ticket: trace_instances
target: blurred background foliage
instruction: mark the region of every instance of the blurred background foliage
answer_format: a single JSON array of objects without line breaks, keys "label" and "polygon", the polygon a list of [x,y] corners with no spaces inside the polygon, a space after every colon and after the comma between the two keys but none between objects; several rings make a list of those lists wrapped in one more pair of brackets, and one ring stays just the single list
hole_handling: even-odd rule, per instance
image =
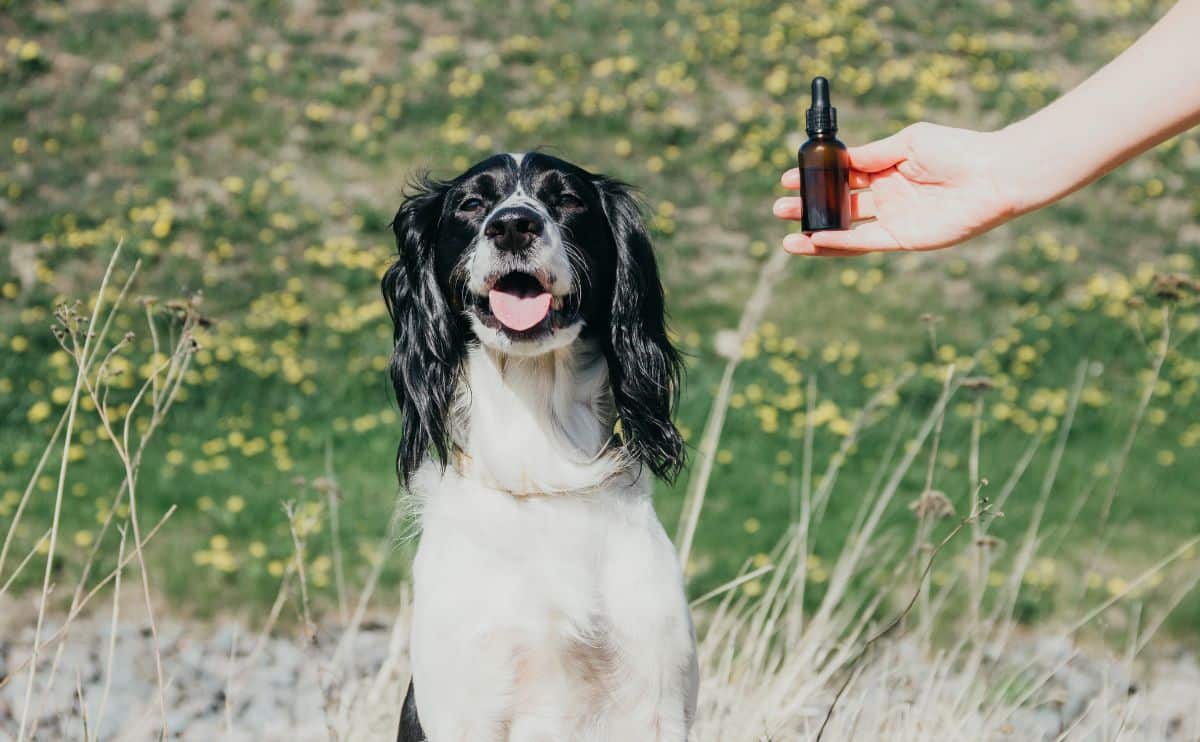
[{"label": "blurred background foliage", "polygon": [[[374,552],[398,493],[392,463],[400,425],[385,374],[391,329],[376,286],[394,251],[388,225],[414,173],[450,176],[494,151],[545,150],[639,185],[664,270],[675,336],[689,357],[679,421],[694,445],[723,367],[722,348],[764,261],[786,231],[769,210],[800,140],[809,79],[830,76],[845,142],[860,143],[921,119],[976,128],[998,128],[1039,108],[1122,50],[1171,4],[1144,0],[1020,0],[892,3],[735,0],[449,2],[175,1],[0,4],[0,522],[9,519],[69,395],[74,370],[48,330],[55,303],[89,296],[116,242],[142,259],[138,290],[164,298],[199,293],[209,324],[181,400],[147,461],[141,485],[143,523],[178,505],[171,536],[151,546],[164,590],[185,611],[209,614],[238,599],[269,600],[292,547],[280,502],[295,499],[311,516],[309,578],[319,599],[333,591],[321,478],[334,468],[341,485],[340,524],[351,574],[386,556],[391,586],[403,579],[409,542],[393,556]],[[1088,363],[1079,408],[1046,520],[1053,528],[1051,555],[1027,576],[1026,619],[1052,611],[1063,582],[1110,593],[1169,545],[1200,532],[1200,313],[1189,295],[1171,303],[1172,348],[1156,381],[1149,372],[1165,316],[1153,289],[1155,274],[1195,274],[1200,250],[1200,139],[1195,132],[1171,140],[1078,195],[951,252],[846,261],[791,260],[762,326],[748,341],[689,571],[695,595],[732,578],[748,558],[762,564],[791,519],[806,421],[814,423],[818,475],[865,401],[903,373],[915,379],[882,400],[887,419],[870,425],[850,452],[812,556],[816,584],[886,453],[935,400],[948,364],[990,380],[991,389],[963,395],[950,406],[934,484],[962,514],[967,510],[969,431],[978,395],[982,412],[981,472],[997,489],[1031,445],[1041,441],[993,532],[1004,542],[1026,527],[1079,363]],[[121,479],[98,426],[88,421],[71,447],[66,570],[78,569]],[[1117,491],[1103,559],[1091,561],[1095,524],[1145,384],[1154,386]],[[54,480],[44,476],[19,535],[27,549],[47,527]],[[658,510],[673,533],[688,473],[677,486],[659,488]],[[889,518],[906,529],[916,521],[907,506],[925,487],[917,472]],[[148,349],[143,319],[132,311],[122,321]],[[1197,625],[1200,600],[1177,614],[1178,626]],[[131,389],[149,369],[125,368],[124,385]]]}]

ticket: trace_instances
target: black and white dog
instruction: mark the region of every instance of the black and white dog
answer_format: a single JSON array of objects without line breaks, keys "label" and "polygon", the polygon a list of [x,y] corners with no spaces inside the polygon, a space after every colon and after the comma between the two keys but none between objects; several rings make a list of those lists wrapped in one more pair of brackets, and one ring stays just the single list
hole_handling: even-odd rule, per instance
[{"label": "black and white dog", "polygon": [[652,249],[635,200],[625,185],[542,153],[491,156],[449,182],[426,180],[402,205],[393,223],[400,256],[383,277],[382,290],[395,327],[391,373],[404,420],[398,470],[418,504],[422,536],[413,569],[415,600],[411,642],[412,678],[402,712],[399,739],[439,742],[562,741],[685,741],[696,707],[698,674],[694,635],[677,556],[651,505],[652,476],[674,477],[684,462],[684,444],[670,417],[681,364],[666,331],[663,293]]}]

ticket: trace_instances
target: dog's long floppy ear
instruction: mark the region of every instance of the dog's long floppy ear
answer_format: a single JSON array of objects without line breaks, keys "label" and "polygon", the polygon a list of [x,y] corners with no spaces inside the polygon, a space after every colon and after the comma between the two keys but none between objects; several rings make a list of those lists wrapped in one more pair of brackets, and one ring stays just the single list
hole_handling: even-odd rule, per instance
[{"label": "dog's long floppy ear", "polygon": [[616,246],[617,260],[611,311],[611,334],[606,350],[614,399],[626,450],[649,467],[657,475],[670,481],[677,476],[685,461],[684,443],[671,418],[682,368],[681,360],[667,333],[663,291],[650,241],[637,201],[627,185],[608,179],[600,179],[597,183]]},{"label": "dog's long floppy ear", "polygon": [[402,437],[397,456],[398,473],[405,484],[431,447],[444,466],[450,450],[448,416],[460,370],[465,344],[458,317],[451,310],[437,280],[434,254],[443,202],[449,184],[424,178],[417,182],[414,191],[407,195],[392,224],[400,255],[384,274],[381,283],[382,294],[394,325],[394,350],[390,364],[390,373],[403,419]]}]

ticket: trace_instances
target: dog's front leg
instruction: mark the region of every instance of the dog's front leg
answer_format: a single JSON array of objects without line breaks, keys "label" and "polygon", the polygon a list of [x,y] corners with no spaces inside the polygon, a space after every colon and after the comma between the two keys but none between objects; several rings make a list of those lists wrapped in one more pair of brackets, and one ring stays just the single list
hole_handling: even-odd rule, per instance
[{"label": "dog's front leg", "polygon": [[469,537],[452,528],[426,528],[414,564],[414,607],[411,644],[412,668],[417,710],[429,742],[508,742],[512,716],[516,661],[521,639],[504,604],[515,594],[511,579],[486,570],[493,561],[477,551]]},{"label": "dog's front leg", "polygon": [[414,618],[412,651],[413,677],[420,721],[429,742],[509,742],[512,723],[513,648],[512,637],[501,631],[488,631],[472,636],[460,634],[444,619],[440,625],[428,626]]},{"label": "dog's front leg", "polygon": [[623,680],[612,688],[612,713],[608,720],[610,739],[634,739],[658,742],[685,742],[695,713],[698,685],[698,669],[694,633],[684,592],[681,571],[672,545],[647,503],[642,527],[623,533],[617,548],[610,549],[607,566],[606,613],[611,621],[614,645],[620,649]]},{"label": "dog's front leg", "polygon": [[[636,739],[651,742],[686,742],[695,711],[698,674],[695,655],[688,645],[690,637],[672,629],[664,631],[660,626],[648,630],[635,641],[628,641],[627,646],[636,647],[625,670],[623,684],[612,690],[609,712],[604,723],[605,731],[601,739],[612,740]],[[648,646],[651,641],[658,647]],[[654,651],[660,646],[664,651]]]}]

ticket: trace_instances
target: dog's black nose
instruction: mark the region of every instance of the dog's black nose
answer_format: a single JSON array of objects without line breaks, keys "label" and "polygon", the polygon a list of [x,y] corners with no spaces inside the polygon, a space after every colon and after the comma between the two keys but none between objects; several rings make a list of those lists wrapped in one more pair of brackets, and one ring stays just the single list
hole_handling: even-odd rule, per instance
[{"label": "dog's black nose", "polygon": [[522,206],[514,206],[505,208],[492,215],[484,229],[485,236],[493,241],[497,248],[504,251],[521,252],[528,249],[536,237],[543,233],[543,219],[532,209]]}]

